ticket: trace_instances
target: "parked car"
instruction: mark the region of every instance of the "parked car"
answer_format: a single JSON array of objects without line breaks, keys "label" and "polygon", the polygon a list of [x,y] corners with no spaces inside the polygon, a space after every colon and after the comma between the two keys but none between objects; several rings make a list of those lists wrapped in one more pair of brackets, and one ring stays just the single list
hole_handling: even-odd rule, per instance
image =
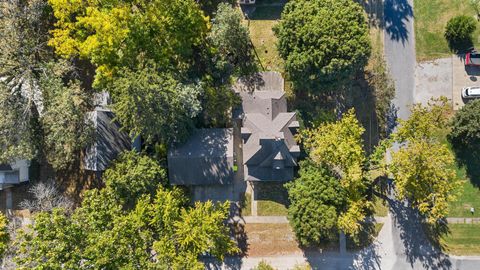
[{"label": "parked car", "polygon": [[464,87],[462,90],[462,98],[468,99],[479,98],[480,98],[480,87],[476,86],[472,87]]},{"label": "parked car", "polygon": [[469,51],[466,55],[465,65],[468,66],[480,66],[480,53],[475,50]]}]

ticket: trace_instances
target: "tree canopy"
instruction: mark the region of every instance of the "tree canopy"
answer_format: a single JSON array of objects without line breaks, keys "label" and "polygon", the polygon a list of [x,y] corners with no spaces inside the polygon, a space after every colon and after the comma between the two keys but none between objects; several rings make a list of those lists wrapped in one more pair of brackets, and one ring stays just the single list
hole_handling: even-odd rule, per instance
[{"label": "tree canopy", "polygon": [[371,50],[368,28],[364,12],[359,4],[350,0],[298,0],[288,2],[284,9],[280,23],[274,30],[278,38],[278,49],[281,56],[285,61],[285,68],[296,84],[303,88],[314,90],[318,89],[319,85],[334,81],[338,83],[348,79],[358,71],[363,69],[368,60]]},{"label": "tree canopy", "polygon": [[113,103],[112,107],[116,115],[116,119],[121,123],[123,128],[129,131],[132,137],[140,135],[148,142],[154,140],[168,143],[185,139],[193,125],[193,118],[201,112],[201,104],[199,99],[202,93],[202,85],[184,84],[177,80],[172,74],[167,72],[159,73],[157,65],[149,61],[138,69],[133,71],[127,68],[122,69],[120,74],[112,84],[110,91],[113,95]]},{"label": "tree canopy", "polygon": [[392,158],[388,167],[393,176],[399,199],[407,199],[410,204],[426,217],[428,223],[434,224],[448,213],[448,203],[456,198],[456,192],[460,182],[455,173],[455,159],[448,146],[440,141],[439,132],[446,128],[449,108],[446,100],[442,99],[430,102],[427,107],[419,104],[414,105],[411,110],[411,116],[406,120],[401,120],[398,129],[392,136],[393,140],[399,145],[399,150],[392,153]]},{"label": "tree canopy", "polygon": [[449,135],[449,139],[456,148],[471,149],[477,148],[480,144],[480,100],[474,100],[468,103],[455,113],[454,117],[452,120],[452,127],[451,131]]},{"label": "tree canopy", "polygon": [[107,188],[113,190],[113,194],[117,196],[117,200],[123,205],[131,206],[135,204],[138,199],[144,194],[154,194],[158,185],[166,185],[167,182],[165,169],[160,166],[155,160],[145,155],[142,155],[134,151],[128,151],[122,153],[118,159],[113,163],[111,167],[106,170],[102,178]]},{"label": "tree canopy", "polygon": [[338,228],[353,236],[357,235],[361,228],[361,223],[365,218],[370,205],[366,197],[366,192],[368,185],[367,180],[365,176],[366,170],[365,166],[366,158],[363,148],[363,141],[361,137],[364,131],[364,129],[357,120],[353,109],[344,114],[341,120],[331,123],[325,123],[316,128],[304,131],[303,136],[304,145],[308,150],[309,158],[318,166],[325,165],[337,178],[342,188],[347,195],[347,200],[346,208],[341,210],[338,220]]},{"label": "tree canopy", "polygon": [[[187,206],[188,199],[179,188],[165,188],[159,185],[153,195],[142,194],[131,209],[124,206],[124,200],[117,200],[126,194],[121,188],[122,182],[117,180],[118,186],[111,182],[103,190],[94,189],[86,192],[82,204],[70,214],[60,207],[50,212],[40,212],[34,218],[34,223],[19,235],[15,257],[18,269],[87,269],[204,269],[198,256],[208,253],[220,259],[226,254],[238,252],[235,243],[230,239],[229,231],[224,222],[229,212],[229,203],[217,204],[209,202]],[[149,162],[141,158],[128,175],[135,175],[142,163]],[[160,180],[150,178],[155,184]],[[109,177],[116,177],[111,172]],[[149,175],[154,178],[160,175]],[[116,167],[119,172],[123,169]]]},{"label": "tree canopy", "polygon": [[49,0],[56,19],[55,28],[52,32],[53,36],[48,43],[55,48],[56,53],[67,58],[75,56],[90,60],[96,67],[96,85],[111,81],[114,75],[120,72],[121,67],[135,68],[142,59],[152,59],[164,70],[171,70],[182,69],[189,64],[194,46],[199,45],[205,36],[208,27],[208,23],[197,3],[193,0],[158,0],[146,2],[142,1],[93,1]]},{"label": "tree canopy", "polygon": [[346,190],[342,188],[341,184],[338,180],[328,168],[322,165],[318,165],[309,160],[300,163],[299,177],[293,181],[286,184],[291,204],[288,209],[288,216],[299,242],[303,245],[307,246],[315,244],[319,244],[325,239],[329,240],[336,239],[338,235],[338,219],[340,214],[345,210],[347,202],[347,197]]}]

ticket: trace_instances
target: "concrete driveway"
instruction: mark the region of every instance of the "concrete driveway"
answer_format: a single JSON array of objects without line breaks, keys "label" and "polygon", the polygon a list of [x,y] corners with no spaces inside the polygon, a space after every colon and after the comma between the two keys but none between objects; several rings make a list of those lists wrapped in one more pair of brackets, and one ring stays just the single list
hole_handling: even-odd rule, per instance
[{"label": "concrete driveway", "polygon": [[451,100],[452,100],[452,85],[453,81],[452,62],[453,61],[452,57],[437,59],[433,61],[421,62],[416,65],[415,80],[416,85],[414,95],[414,102],[426,105],[429,100],[433,98],[437,98],[444,96]]},{"label": "concrete driveway", "polygon": [[466,67],[464,64],[464,54],[459,56],[452,56],[453,82],[452,93],[453,109],[456,110],[460,109],[468,101],[461,98],[461,91],[463,87],[470,86],[480,86],[480,67]]}]

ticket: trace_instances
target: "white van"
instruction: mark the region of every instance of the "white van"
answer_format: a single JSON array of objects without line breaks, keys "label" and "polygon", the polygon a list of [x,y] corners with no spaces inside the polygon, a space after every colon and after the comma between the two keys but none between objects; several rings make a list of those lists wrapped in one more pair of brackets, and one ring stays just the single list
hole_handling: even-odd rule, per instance
[{"label": "white van", "polygon": [[476,87],[466,87],[462,89],[462,98],[468,99],[479,98],[480,98],[480,87],[474,86]]}]

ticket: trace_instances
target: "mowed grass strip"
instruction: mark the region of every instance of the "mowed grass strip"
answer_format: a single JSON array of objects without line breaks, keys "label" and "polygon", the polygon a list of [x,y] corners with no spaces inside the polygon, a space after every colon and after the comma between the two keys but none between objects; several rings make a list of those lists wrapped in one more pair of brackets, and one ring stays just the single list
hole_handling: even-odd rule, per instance
[{"label": "mowed grass strip", "polygon": [[257,212],[259,216],[286,216],[287,214],[287,208],[283,203],[272,201],[263,200],[259,200],[257,203]]},{"label": "mowed grass strip", "polygon": [[[431,60],[437,58],[447,57],[451,55],[448,43],[444,37],[445,27],[449,19],[453,18],[454,16],[461,15],[474,16],[475,12],[471,7],[468,0],[414,0],[415,33],[416,49],[416,56],[418,61]],[[477,25],[477,29],[473,35],[473,42],[475,46],[479,45],[480,31],[480,25]]]},{"label": "mowed grass strip", "polygon": [[480,224],[449,224],[450,234],[444,237],[444,242],[446,246],[448,253],[456,255],[480,255]]},{"label": "mowed grass strip", "polygon": [[273,32],[272,28],[278,23],[283,7],[277,7],[268,6],[264,7],[257,7],[251,16],[249,22],[245,20],[245,24],[249,26],[250,36],[257,55],[261,64],[259,68],[263,68],[268,71],[274,71],[283,72],[283,60],[279,55],[276,47],[277,39]]},{"label": "mowed grass strip", "polygon": [[[459,178],[464,180],[460,191],[456,201],[450,203],[448,217],[472,217],[476,218],[480,217],[480,192],[479,188],[474,186],[467,178],[466,180],[465,171],[463,168],[458,168],[457,175],[460,175]],[[474,207],[475,213],[472,215],[470,211],[471,207]]]}]

